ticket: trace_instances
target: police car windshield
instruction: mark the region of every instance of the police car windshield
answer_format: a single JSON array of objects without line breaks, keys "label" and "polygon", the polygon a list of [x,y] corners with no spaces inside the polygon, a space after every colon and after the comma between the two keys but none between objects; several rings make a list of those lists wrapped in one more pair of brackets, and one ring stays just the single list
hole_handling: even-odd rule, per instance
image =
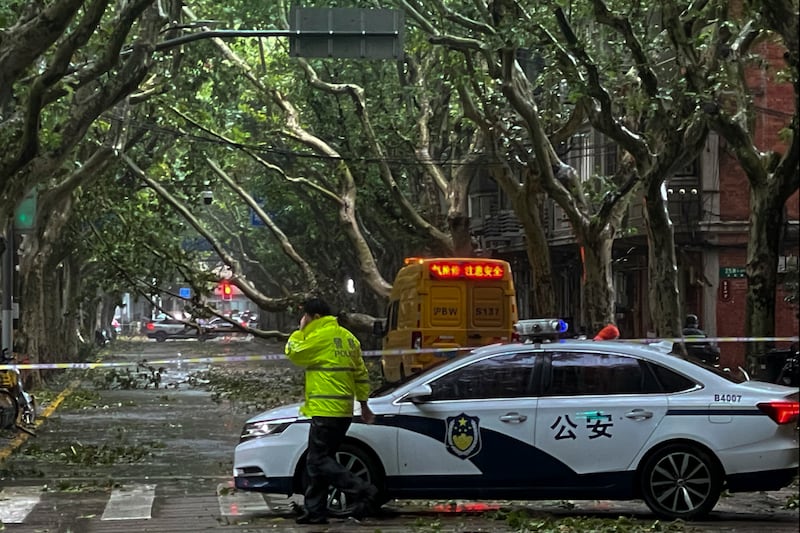
[{"label": "police car windshield", "polygon": [[404,385],[410,381],[426,374],[437,368],[445,363],[454,360],[451,358],[443,359],[438,361],[421,371],[405,377],[398,381],[386,383],[380,387],[371,392],[370,397],[374,397],[383,396],[391,393],[398,388]]}]

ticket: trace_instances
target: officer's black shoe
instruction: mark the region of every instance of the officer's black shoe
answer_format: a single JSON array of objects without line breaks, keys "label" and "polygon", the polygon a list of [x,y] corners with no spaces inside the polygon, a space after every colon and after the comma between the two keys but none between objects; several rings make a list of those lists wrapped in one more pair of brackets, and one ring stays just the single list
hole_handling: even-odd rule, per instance
[{"label": "officer's black shoe", "polygon": [[303,506],[293,501],[290,505],[292,513],[298,516],[305,514],[305,510]]},{"label": "officer's black shoe", "polygon": [[383,515],[380,504],[379,506],[374,498],[367,497],[356,504],[351,512],[351,516],[357,520],[361,520],[368,517],[378,518]]},{"label": "officer's black shoe", "polygon": [[295,522],[298,524],[328,524],[327,518],[323,516],[316,516],[305,513],[295,518]]}]

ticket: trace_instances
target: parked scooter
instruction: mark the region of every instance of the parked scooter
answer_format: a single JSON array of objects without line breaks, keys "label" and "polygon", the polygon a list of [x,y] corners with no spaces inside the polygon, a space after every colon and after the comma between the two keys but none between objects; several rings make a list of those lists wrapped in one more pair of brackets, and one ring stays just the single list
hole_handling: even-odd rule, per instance
[{"label": "parked scooter", "polygon": [[794,387],[800,386],[800,352],[796,344],[791,348],[792,352],[787,358],[776,379],[776,383],[783,385]]},{"label": "parked scooter", "polygon": [[[28,434],[35,435],[33,430],[34,426],[36,409],[34,397],[24,391],[19,371],[15,369],[2,369],[0,373],[0,429],[5,430],[15,428]],[[10,364],[14,359],[14,355],[8,356],[8,349],[3,349],[0,355],[0,364]]]},{"label": "parked scooter", "polygon": [[800,355],[797,342],[788,348],[780,348],[772,349],[765,353],[758,356],[758,361],[761,371],[759,375],[760,380],[787,386],[796,387],[800,386]]}]

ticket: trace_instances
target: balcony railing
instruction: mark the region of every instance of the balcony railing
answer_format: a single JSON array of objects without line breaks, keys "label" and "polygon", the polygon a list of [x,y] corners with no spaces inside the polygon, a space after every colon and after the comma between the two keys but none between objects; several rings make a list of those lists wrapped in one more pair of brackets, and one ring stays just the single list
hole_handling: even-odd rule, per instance
[{"label": "balcony railing", "polygon": [[[697,229],[703,215],[702,204],[702,193],[699,187],[699,178],[691,176],[678,176],[670,180],[667,185],[668,207],[671,219],[677,233],[692,232]],[[513,210],[500,210],[493,214],[473,218],[471,222],[471,231],[478,238],[482,248],[487,249],[500,250],[524,244],[524,232]],[[545,199],[541,207],[542,218],[545,234],[552,244],[562,244],[574,241],[574,233],[569,220],[563,210],[553,200]],[[626,228],[638,230],[636,234],[645,235],[644,205],[641,196],[637,196],[629,205],[629,213],[625,221]]]}]

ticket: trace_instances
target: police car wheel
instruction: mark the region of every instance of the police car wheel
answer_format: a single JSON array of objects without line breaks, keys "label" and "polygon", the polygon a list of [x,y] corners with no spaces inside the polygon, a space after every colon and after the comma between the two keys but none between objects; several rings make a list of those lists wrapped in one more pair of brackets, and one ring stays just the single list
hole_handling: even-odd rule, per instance
[{"label": "police car wheel", "polygon": [[[337,461],[357,476],[381,489],[382,485],[382,473],[368,453],[361,447],[348,443],[344,443],[337,454]],[[345,516],[352,513],[357,502],[356,495],[331,487],[328,494],[328,511],[330,516]]]},{"label": "police car wheel", "polygon": [[673,520],[677,519],[690,520],[699,518],[708,514],[716,504],[721,492],[722,480],[715,462],[706,452],[694,446],[683,444],[672,444],[659,450],[648,458],[641,469],[641,488],[644,501],[654,514],[662,518]]}]

